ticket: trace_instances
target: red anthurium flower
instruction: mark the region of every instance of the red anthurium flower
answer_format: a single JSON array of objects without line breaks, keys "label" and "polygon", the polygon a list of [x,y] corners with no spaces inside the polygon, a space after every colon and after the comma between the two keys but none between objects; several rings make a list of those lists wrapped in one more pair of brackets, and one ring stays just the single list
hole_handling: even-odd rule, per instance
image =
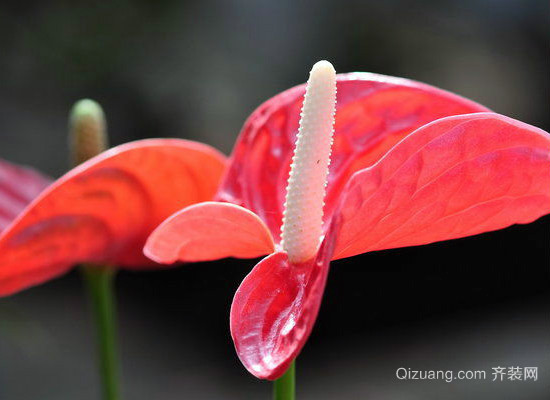
[{"label": "red anthurium flower", "polygon": [[[477,234],[506,227],[515,223],[528,223],[550,212],[550,136],[542,130],[492,112],[473,102],[427,85],[403,79],[364,73],[354,73],[335,76],[331,65],[322,61],[313,68],[307,88],[303,85],[287,90],[264,103],[246,122],[230,159],[230,165],[216,197],[219,202],[206,202],[188,207],[168,219],[155,230],[147,242],[144,253],[157,262],[212,260],[228,256],[248,258],[272,253],[256,265],[240,286],[233,301],[230,320],[232,335],[239,358],[250,372],[260,378],[275,379],[281,376],[305,344],[317,316],[331,259],[343,258],[370,251],[423,244]],[[335,87],[337,96],[332,155],[331,144]]]},{"label": "red anthurium flower", "polygon": [[[97,263],[135,269],[150,266],[151,262],[143,256],[142,249],[148,234],[165,218],[182,207],[210,199],[215,193],[226,164],[226,158],[208,145],[177,139],[150,139],[125,144],[111,149],[78,166],[47,187],[0,235],[0,295],[8,295],[33,285],[41,283],[63,273],[76,264],[84,262]],[[2,165],[0,187],[4,192],[6,181],[12,190],[16,185],[11,183],[12,176],[24,185],[12,197],[20,198],[22,203],[35,196],[37,190],[45,186],[31,173],[7,168]]]},{"label": "red anthurium flower", "polygon": [[32,169],[16,165],[0,159],[0,232],[7,227],[24,208],[43,190],[51,183],[50,179]]}]

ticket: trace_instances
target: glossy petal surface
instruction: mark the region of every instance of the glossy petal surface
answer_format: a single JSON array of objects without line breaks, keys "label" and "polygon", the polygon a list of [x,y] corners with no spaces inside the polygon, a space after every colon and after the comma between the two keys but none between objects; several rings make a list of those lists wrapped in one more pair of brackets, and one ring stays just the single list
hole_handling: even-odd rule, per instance
[{"label": "glossy petal surface", "polygon": [[253,258],[265,255],[274,251],[274,244],[270,232],[258,216],[245,208],[228,203],[212,202],[205,202],[190,206],[176,213],[162,223],[151,235],[147,241],[144,251],[147,256],[156,262],[169,264],[178,261],[202,261],[213,260],[227,257],[248,258]]},{"label": "glossy petal surface", "polygon": [[16,165],[0,159],[0,232],[8,226],[26,206],[40,194],[51,182],[49,178],[32,169]]},{"label": "glossy petal surface", "polygon": [[329,232],[322,244],[315,260],[299,264],[291,264],[286,253],[280,252],[270,255],[257,264],[251,272],[244,280],[237,291],[232,304],[230,318],[231,332],[238,356],[245,367],[256,377],[264,379],[276,379],[282,375],[303,347],[310,334],[316,319],[323,295],[334,245],[333,235]]},{"label": "glossy petal surface", "polygon": [[494,113],[480,113],[445,118],[418,129],[395,147],[375,165],[355,174],[346,188],[338,217],[341,227],[337,237],[335,259],[375,250],[417,245],[472,235],[503,228],[516,223],[528,223],[550,212],[550,136],[542,130]]},{"label": "glossy petal surface", "polygon": [[[337,89],[337,109],[334,141],[325,210],[325,221],[330,217],[343,187],[353,172],[373,164],[396,143],[413,130],[436,119],[447,116],[488,110],[482,106],[445,91],[420,83],[398,78],[366,73],[353,73],[338,76]],[[231,157],[229,169],[216,198],[240,205],[256,213],[268,226],[276,242],[280,241],[280,230],[285,191],[299,121],[305,86],[301,85],[279,94],[262,105],[249,117],[242,130]]]},{"label": "glossy petal surface", "polygon": [[190,204],[210,199],[216,191],[219,180],[225,168],[225,158],[211,147],[202,144],[176,139],[151,139],[126,144],[112,149],[92,159],[69,172],[46,189],[0,236],[0,294],[6,295],[56,276],[75,264],[82,262],[95,262],[130,268],[141,268],[152,263],[142,255],[142,248],[149,233],[162,221],[177,210]]}]

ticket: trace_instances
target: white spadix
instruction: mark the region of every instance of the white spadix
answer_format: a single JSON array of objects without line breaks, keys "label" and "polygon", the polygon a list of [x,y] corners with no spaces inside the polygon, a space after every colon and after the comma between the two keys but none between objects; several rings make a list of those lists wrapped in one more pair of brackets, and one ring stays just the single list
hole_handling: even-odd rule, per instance
[{"label": "white spadix", "polygon": [[327,61],[319,61],[312,68],[307,84],[295,149],[287,188],[282,228],[282,248],[288,254],[290,262],[301,262],[312,258],[316,253],[322,236],[323,212],[329,164],[333,139],[336,98],[336,73],[331,63]]}]

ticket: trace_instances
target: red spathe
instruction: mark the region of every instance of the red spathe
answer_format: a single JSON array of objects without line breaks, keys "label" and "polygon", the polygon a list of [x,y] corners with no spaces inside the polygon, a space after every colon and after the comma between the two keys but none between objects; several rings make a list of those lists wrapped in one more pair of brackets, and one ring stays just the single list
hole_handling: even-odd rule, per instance
[{"label": "red spathe", "polygon": [[51,179],[30,168],[19,166],[0,159],[0,232],[7,227],[28,204],[33,200],[51,183]]},{"label": "red spathe", "polygon": [[[270,233],[277,251],[257,264],[237,290],[231,311],[231,331],[237,353],[244,366],[258,378],[273,379],[280,377],[304,345],[314,324],[324,288],[330,260],[382,249],[418,245],[476,234],[506,227],[515,223],[528,223],[550,212],[550,136],[542,130],[492,112],[473,102],[433,87],[403,79],[370,74],[356,73],[338,76],[336,121],[325,208],[325,238],[315,259],[301,265],[291,265],[279,246],[285,192],[305,88],[301,85],[277,95],[258,108],[245,123],[230,160],[227,172],[216,197],[220,201],[239,205],[226,214],[224,203],[207,203],[216,214],[198,213],[203,204],[183,209],[159,227],[146,245],[146,252],[159,262],[210,260],[228,256],[251,257],[272,252],[269,245],[258,246],[258,238],[267,245],[266,232]],[[201,226],[201,220],[216,229],[214,237],[208,229],[198,236],[185,226]],[[192,242],[201,253],[182,251],[182,243]],[[232,238],[218,248],[213,245],[214,238]]]},{"label": "red spathe", "polygon": [[84,262],[97,263],[126,268],[141,268],[153,265],[141,252],[147,236],[160,222],[182,207],[211,199],[215,192],[226,164],[225,157],[207,145],[178,139],[150,139],[125,144],[109,150],[75,168],[56,181],[37,197],[0,236],[0,295],[7,295],[48,280],[64,272],[76,264]]}]

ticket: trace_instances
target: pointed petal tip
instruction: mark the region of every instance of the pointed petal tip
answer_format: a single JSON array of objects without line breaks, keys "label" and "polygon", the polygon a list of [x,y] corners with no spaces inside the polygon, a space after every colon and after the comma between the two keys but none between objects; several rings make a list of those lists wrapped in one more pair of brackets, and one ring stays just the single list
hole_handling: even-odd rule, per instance
[{"label": "pointed petal tip", "polygon": [[281,377],[303,348],[314,326],[322,300],[330,263],[334,248],[335,228],[330,226],[315,258],[304,263],[296,264],[290,262],[287,254],[283,252],[273,253],[258,263],[242,283],[236,293],[231,307],[230,320],[231,333],[239,359],[250,373],[261,379],[273,380]]}]

